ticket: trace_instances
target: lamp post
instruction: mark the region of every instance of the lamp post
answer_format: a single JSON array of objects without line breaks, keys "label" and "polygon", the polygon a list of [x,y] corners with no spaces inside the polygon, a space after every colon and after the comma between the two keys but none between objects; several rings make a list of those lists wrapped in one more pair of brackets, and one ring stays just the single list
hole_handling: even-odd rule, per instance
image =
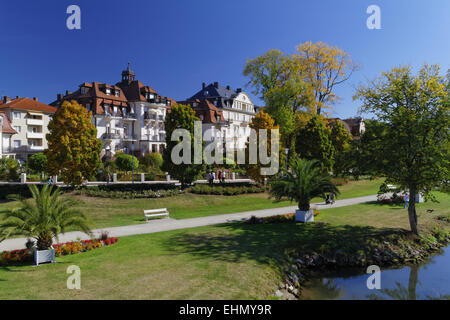
[{"label": "lamp post", "polygon": [[286,172],[288,169],[288,158],[289,148],[285,148],[285,152],[286,158],[285,157],[286,168]]},{"label": "lamp post", "polygon": [[131,153],[132,159],[131,157],[132,161],[132,184],[134,184],[134,157],[133,155],[134,151],[133,153],[134,148],[132,147],[134,147],[134,143],[131,143]]}]

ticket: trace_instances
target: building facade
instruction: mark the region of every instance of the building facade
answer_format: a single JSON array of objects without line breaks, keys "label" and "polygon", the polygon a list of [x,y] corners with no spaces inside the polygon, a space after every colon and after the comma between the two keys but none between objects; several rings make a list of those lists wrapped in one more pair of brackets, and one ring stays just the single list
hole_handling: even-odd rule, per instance
[{"label": "building facade", "polygon": [[[220,139],[226,143],[226,147],[235,150],[244,149],[248,138],[250,135],[250,130],[249,123],[255,115],[255,107],[248,94],[239,89],[234,90],[229,86],[224,87],[220,86],[218,82],[207,85],[204,82],[200,91],[185,101],[180,101],[180,103],[189,104],[198,114],[203,123],[203,133],[205,140],[212,139]],[[202,118],[201,116],[206,108],[210,114],[216,114],[216,116]]]},{"label": "building facade", "polygon": [[46,135],[48,132],[48,125],[53,115],[56,111],[56,108],[39,102],[37,98],[22,98],[18,97],[11,99],[7,96],[2,99],[0,106],[0,111],[3,115],[2,137],[2,154],[12,156],[21,161],[27,161],[29,156],[35,153],[44,151],[47,147]]},{"label": "building facade", "polygon": [[119,150],[125,153],[140,156],[153,152],[162,152],[165,146],[165,132],[164,123],[167,112],[174,100],[160,95],[149,86],[143,85],[139,80],[135,80],[135,74],[128,65],[127,69],[122,72],[122,80],[114,85],[96,82],[90,83],[82,83],[75,92],[66,91],[66,95],[58,94],[57,100],[50,104],[58,108],[65,101],[75,100],[93,113],[92,121],[97,129],[97,137],[103,141],[102,157],[110,158]]}]

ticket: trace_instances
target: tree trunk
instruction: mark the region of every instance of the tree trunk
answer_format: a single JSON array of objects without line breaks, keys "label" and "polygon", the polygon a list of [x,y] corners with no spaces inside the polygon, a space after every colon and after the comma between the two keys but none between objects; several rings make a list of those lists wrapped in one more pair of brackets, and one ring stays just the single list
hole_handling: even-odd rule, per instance
[{"label": "tree trunk", "polygon": [[418,275],[419,267],[416,265],[412,265],[410,268],[409,282],[408,287],[408,300],[415,300],[417,299],[416,294],[416,288],[418,280]]},{"label": "tree trunk", "polygon": [[415,206],[416,194],[417,190],[416,189],[416,185],[413,184],[409,186],[409,200],[408,213],[411,230],[414,234],[418,235],[417,218]]}]

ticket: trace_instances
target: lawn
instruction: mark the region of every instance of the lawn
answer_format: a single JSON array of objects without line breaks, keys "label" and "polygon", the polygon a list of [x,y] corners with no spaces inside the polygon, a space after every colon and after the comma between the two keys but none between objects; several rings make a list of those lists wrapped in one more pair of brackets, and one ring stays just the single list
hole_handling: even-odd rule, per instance
[{"label": "lawn", "polygon": [[[81,202],[80,209],[90,217],[94,228],[103,228],[117,226],[122,226],[143,223],[145,222],[143,211],[145,209],[168,208],[171,218],[178,219],[192,218],[196,217],[231,213],[295,205],[295,203],[285,201],[277,203],[270,199],[267,193],[251,194],[232,196],[206,195],[190,194],[183,194],[171,197],[154,199],[117,199],[76,196]],[[377,192],[382,179],[372,180],[368,180],[352,181],[340,187],[341,193],[340,199],[356,197],[373,194]],[[0,204],[0,211],[2,208],[18,206],[16,202],[5,202]],[[313,200],[319,202],[324,200],[318,199]]]},{"label": "lawn", "polygon": [[[235,223],[120,238],[117,244],[85,253],[57,258],[57,263],[53,265],[12,267],[0,267],[0,299],[267,299],[272,297],[281,279],[279,270],[285,250],[296,248],[319,250],[325,242],[342,241],[359,241],[360,237],[370,234],[395,232],[400,228],[409,228],[406,210],[388,205],[362,204],[352,206],[323,210],[316,220],[329,224],[297,224],[291,223],[250,225],[242,223]],[[440,203],[427,203],[418,205],[419,225],[422,231],[439,223],[449,229],[449,225],[435,219],[440,215],[450,216],[450,195],[437,193]],[[69,265],[78,265],[81,269],[81,290],[67,290],[66,285],[67,277],[66,270]],[[427,213],[426,209],[433,209],[433,213]]]}]

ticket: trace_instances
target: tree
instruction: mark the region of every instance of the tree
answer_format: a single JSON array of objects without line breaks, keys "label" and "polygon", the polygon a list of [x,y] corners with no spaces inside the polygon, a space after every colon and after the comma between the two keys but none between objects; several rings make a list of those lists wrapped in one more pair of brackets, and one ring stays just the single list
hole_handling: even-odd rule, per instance
[{"label": "tree", "polygon": [[331,130],[327,127],[323,118],[318,115],[313,115],[304,127],[300,128],[297,133],[295,145],[296,147],[296,152],[299,156],[299,157],[311,160],[314,159],[318,160],[326,171],[331,171],[333,167],[334,151],[331,138]]},{"label": "tree", "polygon": [[92,113],[75,101],[65,101],[58,109],[48,126],[50,133],[46,135],[48,142],[48,149],[44,152],[48,160],[48,170],[50,174],[55,175],[61,174],[64,183],[74,186],[78,186],[82,184],[84,180],[96,174],[100,163],[100,155],[102,147],[102,142],[97,137],[97,128],[91,123]]},{"label": "tree", "polygon": [[[258,142],[259,148],[266,148],[268,157],[272,156],[271,129],[279,129],[279,126],[274,124],[274,121],[269,114],[261,110],[251,121],[249,125],[252,130],[253,128],[256,132],[256,137]],[[249,162],[246,164],[247,174],[254,180],[261,183],[264,182],[264,179],[269,177],[269,176],[261,174],[261,170],[264,166],[261,162],[259,156],[256,164],[250,164]],[[267,141],[261,141],[259,129],[267,129]],[[246,150],[246,159],[249,159],[249,144],[247,141]],[[280,156],[284,153],[283,152],[279,152]],[[277,158],[276,161],[280,161]]]},{"label": "tree", "polygon": [[[199,164],[194,164],[194,122],[199,120],[195,115],[194,110],[189,106],[180,104],[176,104],[171,107],[170,113],[166,117],[165,121],[166,137],[166,147],[163,153],[163,170],[168,172],[171,176],[180,181],[183,187],[195,181],[205,168],[203,161]],[[188,161],[179,164],[175,164],[172,158],[172,150],[181,142],[186,142],[187,148],[175,156],[187,157]],[[176,141],[172,141],[172,134],[177,129],[185,129],[189,133],[189,137],[179,137]],[[203,142],[202,144],[202,153],[203,151]],[[185,138],[189,140],[184,141]]]},{"label": "tree", "polygon": [[310,201],[315,197],[320,197],[325,198],[325,193],[332,193],[339,194],[339,191],[335,185],[331,182],[331,176],[323,172],[320,163],[316,160],[309,160],[296,157],[291,159],[290,164],[291,172],[287,171],[283,177],[271,183],[270,195],[280,202],[283,198],[287,198],[288,200],[297,202],[299,210],[304,211],[308,211],[310,208]]},{"label": "tree", "polygon": [[32,170],[36,172],[39,172],[42,177],[43,173],[47,170],[47,158],[43,152],[39,152],[32,155],[28,160],[28,167]]},{"label": "tree", "polygon": [[141,161],[141,163],[144,165],[148,168],[152,168],[155,169],[160,170],[163,164],[163,158],[161,154],[159,153],[154,152],[152,153],[147,153]]},{"label": "tree", "polygon": [[408,188],[410,196],[408,214],[412,233],[418,234],[418,224],[415,206],[415,195],[420,192],[424,193],[426,198],[433,198],[429,192],[443,181],[448,180],[450,161],[449,135],[450,117],[449,112],[450,108],[448,88],[448,80],[439,75],[440,69],[438,65],[428,65],[424,64],[417,75],[413,75],[410,67],[393,68],[390,72],[383,72],[381,77],[365,86],[360,86],[354,97],[362,102],[361,111],[375,114],[385,127],[384,137],[373,139],[379,146],[361,144],[361,148],[365,148],[370,155],[376,168],[372,168],[374,172],[381,172],[387,177],[386,182],[397,184],[402,188]]},{"label": "tree", "polygon": [[4,215],[0,221],[0,241],[13,236],[25,236],[33,238],[37,240],[36,244],[38,250],[45,250],[50,248],[53,242],[53,238],[58,239],[59,233],[64,233],[68,230],[78,230],[92,236],[88,219],[82,212],[74,207],[79,204],[76,200],[65,197],[61,197],[61,191],[53,186],[44,185],[40,191],[36,185],[30,185],[29,189],[32,195],[32,199],[27,199],[17,196],[11,196],[11,199],[16,200],[20,202],[20,208],[10,208],[3,211]]},{"label": "tree", "polygon": [[323,108],[330,108],[330,105],[338,101],[339,97],[334,92],[335,87],[349,79],[352,73],[359,68],[352,60],[349,54],[338,48],[334,47],[322,42],[313,43],[309,41],[295,47],[298,53],[294,55],[299,67],[299,71],[307,84],[308,94],[316,113],[321,114]]},{"label": "tree", "polygon": [[299,67],[292,55],[286,55],[278,50],[271,50],[266,53],[253,59],[247,60],[243,74],[250,77],[248,84],[254,88],[254,94],[259,95],[266,105],[265,111],[274,119],[276,125],[280,125],[280,132],[284,146],[289,147],[293,150],[293,137],[292,135],[294,127],[293,119],[295,112],[306,106],[310,103],[307,99],[305,84],[303,77],[299,71]]},{"label": "tree", "polygon": [[139,162],[137,158],[131,155],[126,154],[122,153],[120,153],[116,155],[115,162],[115,163],[118,169],[124,171],[132,171],[134,164],[134,168],[137,169],[139,165]]},{"label": "tree", "polygon": [[349,132],[344,126],[341,121],[335,120],[332,124],[330,138],[332,145],[334,149],[334,160],[333,171],[335,175],[343,174],[348,173],[349,168],[350,170],[348,159],[351,154],[353,145],[352,140],[351,134]]}]

